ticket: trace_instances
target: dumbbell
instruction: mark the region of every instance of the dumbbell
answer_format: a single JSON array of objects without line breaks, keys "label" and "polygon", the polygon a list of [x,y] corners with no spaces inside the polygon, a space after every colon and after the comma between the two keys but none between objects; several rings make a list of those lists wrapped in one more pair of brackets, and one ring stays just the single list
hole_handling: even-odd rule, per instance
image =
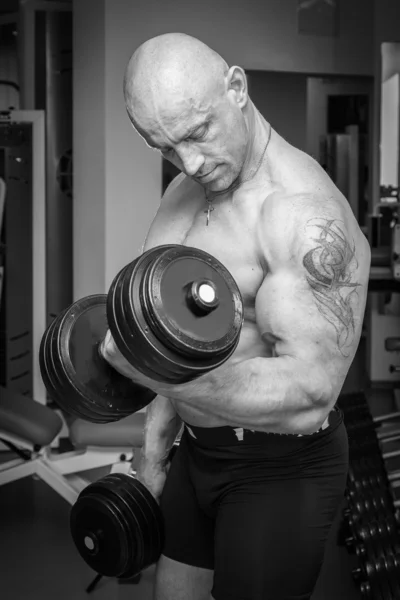
[{"label": "dumbbell", "polygon": [[354,553],[360,558],[366,558],[373,555],[379,555],[383,553],[400,554],[400,539],[399,524],[394,518],[381,519],[381,520],[371,521],[365,524],[354,531],[353,535],[349,536],[345,541],[345,545],[350,553]]},{"label": "dumbbell", "polygon": [[[361,564],[361,568],[366,572],[366,567],[373,565],[377,570],[377,565],[381,566],[383,561],[383,568],[378,576],[379,582],[379,586],[384,594],[391,598],[396,599],[400,597],[400,589],[399,582],[400,570],[398,560],[399,545],[398,541],[386,539],[377,539],[372,542],[370,539],[367,544],[358,548],[363,551],[358,554]],[[373,580],[370,575],[369,581]]]},{"label": "dumbbell", "polygon": [[117,373],[101,355],[101,346],[109,329],[119,351],[135,369],[151,379],[174,384],[187,382],[223,364],[232,354],[237,346],[243,321],[243,305],[239,289],[230,273],[216,258],[199,249],[178,245],[165,245],[151,249],[122,269],[114,279],[107,295],[94,295],[81,299],[60,314],[47,329],[42,339],[39,355],[41,374],[50,397],[65,411],[80,418],[97,423],[105,423],[118,420],[147,406],[155,397],[154,392]]},{"label": "dumbbell", "polygon": [[394,421],[400,420],[400,412],[394,412],[372,417],[370,410],[366,403],[358,407],[353,405],[346,411],[344,411],[344,419],[347,431],[351,440],[361,436],[362,437],[369,434],[375,435],[379,438],[384,438],[389,435],[394,435],[400,431],[400,428],[393,431],[386,431],[384,426],[389,424]]},{"label": "dumbbell", "polygon": [[355,582],[359,584],[362,597],[366,599],[377,600],[397,600],[399,596],[400,568],[400,562],[398,556],[388,555],[384,555],[374,560],[366,561],[363,565],[353,570],[352,575]]},{"label": "dumbbell", "polygon": [[[103,576],[115,577],[121,579],[131,579],[159,560],[162,551],[164,540],[164,527],[161,511],[158,504],[148,489],[136,479],[135,474],[112,473],[90,484],[81,492],[70,513],[70,531],[77,550],[83,559],[94,571]],[[170,451],[168,458],[171,462],[180,442],[176,441]]]},{"label": "dumbbell", "polygon": [[382,452],[379,447],[374,451],[369,448],[364,448],[364,453],[360,453],[357,457],[351,457],[349,467],[347,484],[347,488],[352,491],[357,489],[358,482],[363,479],[364,483],[361,487],[366,487],[373,482],[381,487],[386,487],[392,489],[397,486],[397,482],[400,478],[400,471],[390,471],[388,465],[389,460],[400,456],[400,450]]}]

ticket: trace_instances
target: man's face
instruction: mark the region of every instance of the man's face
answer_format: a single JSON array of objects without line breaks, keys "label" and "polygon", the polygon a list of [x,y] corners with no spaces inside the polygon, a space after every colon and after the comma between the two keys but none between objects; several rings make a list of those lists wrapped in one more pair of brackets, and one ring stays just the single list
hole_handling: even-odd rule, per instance
[{"label": "man's face", "polygon": [[145,106],[135,107],[135,127],[149,145],[161,152],[163,156],[187,175],[199,183],[209,191],[216,192],[225,190],[236,180],[240,173],[246,156],[248,141],[248,132],[242,110],[234,103],[234,96],[221,93],[216,97],[201,100],[176,94],[170,94],[163,98],[155,98]]}]

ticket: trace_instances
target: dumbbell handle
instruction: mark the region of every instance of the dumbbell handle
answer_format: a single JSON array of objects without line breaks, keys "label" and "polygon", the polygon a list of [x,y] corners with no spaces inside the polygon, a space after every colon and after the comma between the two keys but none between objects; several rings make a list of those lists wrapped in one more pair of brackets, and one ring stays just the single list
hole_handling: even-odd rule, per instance
[{"label": "dumbbell handle", "polygon": [[385,442],[390,442],[395,441],[399,439],[400,433],[400,429],[388,429],[384,427],[380,430],[376,431],[376,435],[378,440],[382,443]]},{"label": "dumbbell handle", "polygon": [[[218,295],[218,291],[215,284],[210,279],[201,279],[194,281],[188,285],[186,300],[188,305],[194,314],[201,315],[206,315],[216,309],[220,302]],[[107,345],[112,344],[120,351],[116,342],[113,338],[110,330],[108,330],[104,339],[98,346],[98,352],[101,359],[108,363],[107,359],[105,358]]]},{"label": "dumbbell handle", "polygon": [[396,412],[392,413],[389,413],[382,415],[377,416],[373,418],[374,423],[379,423],[387,421],[394,420],[398,418],[400,418],[400,412]]},{"label": "dumbbell handle", "polygon": [[394,450],[396,451],[391,451],[383,453],[382,454],[382,458],[385,460],[391,459],[400,456],[400,450]]},{"label": "dumbbell handle", "polygon": [[[391,473],[388,473],[388,480],[391,482],[397,482],[400,478],[400,471],[395,471]],[[394,487],[398,487],[400,485],[400,481],[399,483],[394,486]]]},{"label": "dumbbell handle", "polygon": [[400,432],[393,431],[391,432],[386,432],[385,431],[386,435],[377,436],[379,441],[381,444],[386,443],[390,443],[396,441],[400,439]]}]

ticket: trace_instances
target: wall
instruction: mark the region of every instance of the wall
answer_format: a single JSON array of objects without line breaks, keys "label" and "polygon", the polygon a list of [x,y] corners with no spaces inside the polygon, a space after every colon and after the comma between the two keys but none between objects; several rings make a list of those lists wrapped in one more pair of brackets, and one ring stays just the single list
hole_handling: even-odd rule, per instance
[{"label": "wall", "polygon": [[80,10],[74,10],[74,41],[73,88],[74,100],[73,105],[74,193],[73,227],[74,233],[74,299],[93,293],[103,293],[106,289],[105,266],[106,241],[105,237],[106,225],[106,125],[105,19],[105,12],[101,8],[101,0],[86,0],[78,3]]},{"label": "wall", "polygon": [[374,46],[373,67],[376,84],[374,98],[374,130],[373,134],[375,143],[373,150],[373,189],[370,206],[372,212],[373,207],[379,200],[380,168],[380,155],[379,151],[380,137],[380,123],[381,119],[380,115],[381,97],[382,63],[381,45],[386,42],[400,42],[400,33],[399,29],[400,17],[400,2],[397,0],[375,0],[374,5]]},{"label": "wall", "polygon": [[272,125],[275,130],[291,144],[305,151],[306,147],[306,132],[307,76],[303,74],[265,71],[247,71],[249,93],[255,105],[261,113]]},{"label": "wall", "polygon": [[234,0],[204,0],[198,5],[185,0],[133,2],[129,0],[74,0],[74,101],[75,105],[74,150],[75,263],[74,294],[76,298],[86,294],[106,291],[115,273],[138,253],[159,203],[161,190],[161,159],[150,151],[133,131],[125,114],[122,93],[122,78],[126,63],[133,50],[147,38],[170,31],[182,31],[198,37],[221,53],[230,64],[239,64],[246,69],[326,74],[372,74],[372,0],[348,0],[340,5],[339,37],[335,38],[297,34],[297,0],[249,0],[245,3]]},{"label": "wall", "polygon": [[387,42],[382,44],[381,51],[382,60],[381,63],[381,79],[383,83],[390,78],[395,74],[400,72],[400,35],[399,40],[395,43]]}]

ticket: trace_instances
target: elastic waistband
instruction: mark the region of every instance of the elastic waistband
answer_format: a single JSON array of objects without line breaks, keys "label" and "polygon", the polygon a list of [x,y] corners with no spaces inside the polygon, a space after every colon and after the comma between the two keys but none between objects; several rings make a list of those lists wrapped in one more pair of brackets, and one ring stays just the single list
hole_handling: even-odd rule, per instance
[{"label": "elastic waistband", "polygon": [[196,443],[210,447],[217,446],[225,446],[253,444],[270,444],[272,440],[297,440],[300,438],[308,439],[317,437],[326,434],[341,423],[343,419],[343,414],[339,408],[335,406],[328,416],[328,422],[315,433],[305,435],[291,434],[283,434],[257,431],[238,427],[225,426],[212,428],[198,427],[184,423],[184,428],[189,437]]}]

